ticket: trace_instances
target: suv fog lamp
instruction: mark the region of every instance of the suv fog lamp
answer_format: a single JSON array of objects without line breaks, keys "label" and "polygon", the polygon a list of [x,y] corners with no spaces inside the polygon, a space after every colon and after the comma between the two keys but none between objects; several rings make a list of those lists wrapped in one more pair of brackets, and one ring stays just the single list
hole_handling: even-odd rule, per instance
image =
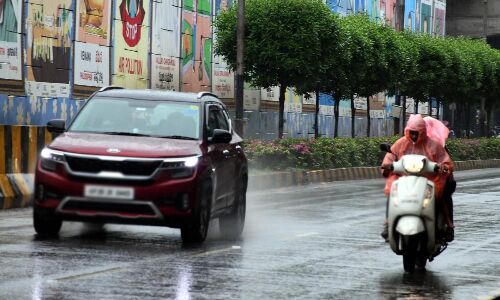
[{"label": "suv fog lamp", "polygon": [[189,209],[190,204],[189,201],[189,195],[186,193],[185,192],[182,196],[181,201],[181,209],[185,210]]},{"label": "suv fog lamp", "polygon": [[44,186],[42,184],[38,184],[37,186],[36,193],[35,193],[37,197],[37,201],[38,200],[42,201],[46,199],[45,198]]}]

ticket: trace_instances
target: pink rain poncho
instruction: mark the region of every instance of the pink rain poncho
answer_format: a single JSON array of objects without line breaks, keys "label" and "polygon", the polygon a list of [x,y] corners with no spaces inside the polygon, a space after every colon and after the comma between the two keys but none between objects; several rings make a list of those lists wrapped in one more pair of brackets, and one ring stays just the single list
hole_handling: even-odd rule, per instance
[{"label": "pink rain poncho", "polygon": [[[405,136],[401,138],[391,147],[391,151],[400,159],[403,155],[410,154],[415,154],[424,155],[441,166],[447,166],[451,171],[453,167],[452,161],[444,148],[444,142],[447,138],[442,139],[444,131],[436,128],[440,128],[438,124],[433,121],[425,122],[421,115],[411,115],[404,132]],[[446,181],[447,174],[443,173],[444,174],[429,175],[426,177],[435,183],[436,198],[440,198]],[[392,173],[387,178],[386,186],[384,191],[386,196],[388,196],[393,181],[400,177]],[[394,155],[388,152],[383,161],[382,165],[388,165],[395,161]],[[419,131],[417,142],[413,142],[410,137],[410,131]],[[430,132],[427,132],[427,128],[430,128]],[[430,133],[431,138],[428,137]],[[442,123],[436,120],[437,122]]]},{"label": "pink rain poncho", "polygon": [[444,147],[449,134],[449,130],[441,121],[429,116],[422,119],[425,121],[427,136],[433,139],[438,142]]}]

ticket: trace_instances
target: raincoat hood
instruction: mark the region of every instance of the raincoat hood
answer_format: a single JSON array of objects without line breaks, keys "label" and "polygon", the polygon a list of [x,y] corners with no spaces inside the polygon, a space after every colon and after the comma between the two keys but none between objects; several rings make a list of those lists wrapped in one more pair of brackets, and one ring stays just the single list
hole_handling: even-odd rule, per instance
[{"label": "raincoat hood", "polygon": [[427,138],[427,133],[426,124],[424,120],[420,114],[412,114],[410,116],[404,131],[406,139],[410,142],[413,143],[413,142],[410,137],[410,131],[418,131],[419,134],[417,139],[416,144],[420,144],[424,142]]},{"label": "raincoat hood", "polygon": [[450,131],[441,121],[429,116],[424,118],[425,124],[426,124],[427,136],[436,141],[442,146],[444,147]]}]

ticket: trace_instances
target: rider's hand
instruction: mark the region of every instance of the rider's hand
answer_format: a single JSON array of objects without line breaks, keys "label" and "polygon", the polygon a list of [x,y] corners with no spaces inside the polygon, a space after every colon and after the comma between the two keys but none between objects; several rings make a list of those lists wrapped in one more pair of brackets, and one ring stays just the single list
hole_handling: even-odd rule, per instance
[{"label": "rider's hand", "polygon": [[383,170],[382,174],[385,178],[389,177],[391,173],[393,168],[392,164],[383,164],[381,167],[382,171]]}]

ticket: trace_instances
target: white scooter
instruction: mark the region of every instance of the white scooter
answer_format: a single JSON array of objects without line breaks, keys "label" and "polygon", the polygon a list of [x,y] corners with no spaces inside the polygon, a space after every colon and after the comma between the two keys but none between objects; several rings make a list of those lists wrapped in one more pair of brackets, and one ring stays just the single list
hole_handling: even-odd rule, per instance
[{"label": "white scooter", "polygon": [[[438,164],[421,155],[405,155],[391,165],[391,170],[402,177],[393,182],[388,201],[388,224],[389,242],[392,250],[397,254],[403,256],[403,264],[406,272],[413,272],[416,267],[424,270],[427,260],[431,261],[448,247],[445,238],[446,224],[445,219],[435,200],[434,183],[426,178],[425,174],[438,172]],[[381,150],[391,153],[389,144],[381,144]]]}]

